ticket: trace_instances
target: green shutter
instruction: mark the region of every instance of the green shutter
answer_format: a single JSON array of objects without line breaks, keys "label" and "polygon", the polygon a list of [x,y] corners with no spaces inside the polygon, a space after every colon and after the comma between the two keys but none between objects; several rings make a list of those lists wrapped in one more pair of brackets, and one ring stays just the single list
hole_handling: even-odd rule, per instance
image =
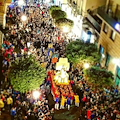
[{"label": "green shutter", "polygon": [[120,80],[120,68],[117,66],[116,70],[117,69],[116,79],[115,82],[115,86],[119,86]]},{"label": "green shutter", "polygon": [[115,86],[119,86],[120,79],[117,77],[116,76],[115,85]]},{"label": "green shutter", "polygon": [[110,60],[110,55],[108,53],[107,56],[105,66],[108,67]]}]

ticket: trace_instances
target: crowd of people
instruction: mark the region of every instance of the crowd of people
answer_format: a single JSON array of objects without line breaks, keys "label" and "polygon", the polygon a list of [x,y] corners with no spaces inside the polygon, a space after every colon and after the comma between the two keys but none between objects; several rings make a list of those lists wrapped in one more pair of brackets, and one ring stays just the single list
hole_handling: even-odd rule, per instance
[{"label": "crowd of people", "polygon": [[[12,17],[16,23],[10,27],[8,23],[9,29],[8,33],[4,36],[4,43],[2,46],[2,54],[4,55],[3,66],[3,73],[5,76],[5,82],[9,83],[2,90],[0,96],[0,107],[1,111],[7,110],[10,112],[12,120],[15,119],[20,120],[24,119],[33,120],[48,120],[52,119],[50,109],[49,111],[48,102],[46,99],[46,95],[51,89],[50,75],[49,74],[44,84],[40,88],[39,90],[41,94],[37,100],[33,97],[31,91],[24,94],[19,93],[18,91],[14,91],[7,77],[7,73],[9,68],[14,60],[19,59],[21,57],[32,54],[39,62],[44,67],[45,67],[47,72],[51,70],[55,71],[55,63],[52,63],[52,54],[57,53],[58,57],[65,57],[65,47],[67,43],[66,39],[66,35],[59,30],[59,29],[55,27],[53,21],[48,12],[49,9],[47,5],[43,4],[39,6],[34,4],[31,6],[25,6],[21,9],[20,7],[16,6],[12,9],[8,6],[6,21],[9,21]],[[81,105],[80,115],[79,119],[84,120],[82,119],[93,120],[115,120],[120,110],[120,101],[119,92],[117,88],[111,87],[108,89],[94,91],[91,86],[89,86],[85,80],[82,72],[76,69],[72,69],[69,73],[70,79],[70,85],[66,86],[64,85],[56,86],[54,82],[54,87],[59,90],[55,97],[54,95],[55,105],[55,109],[59,110],[60,109],[64,109],[66,105],[69,111],[70,109],[70,105],[72,105],[74,99],[75,106],[79,107]],[[24,15],[28,18],[24,21],[20,18]],[[9,40],[11,44],[5,45],[8,43],[7,40]],[[49,47],[49,44],[52,44],[52,47]],[[79,87],[74,89],[77,85]],[[51,52],[47,52],[51,49]]]},{"label": "crowd of people", "polygon": [[[60,52],[64,52],[62,48],[64,45],[63,39],[63,35],[61,34],[60,30],[54,27],[51,19],[49,14],[48,13],[48,7],[44,4],[39,7],[34,4],[33,6],[25,6],[22,10],[17,6],[16,5],[13,9],[9,8],[8,9],[6,18],[8,22],[10,18],[14,18],[15,22],[14,26],[9,27],[9,29],[8,33],[4,36],[4,41],[8,39],[10,42],[14,47],[14,49],[10,52],[9,57],[10,60],[6,59],[7,55],[4,55],[4,61],[6,60],[7,63],[3,62],[3,68],[5,68],[6,69],[2,71],[4,72],[6,76],[9,68],[14,60],[19,60],[20,57],[23,57],[30,54],[34,55],[36,59],[41,63],[39,64],[44,64],[43,67],[45,67],[46,71],[51,69],[54,68],[54,64],[51,64],[52,55],[48,55],[48,46],[51,42],[52,43],[54,47],[54,51],[51,52],[56,52],[60,53],[59,56],[64,55]],[[43,88],[44,94],[40,95],[40,98],[36,100],[36,99],[33,98],[32,93],[21,94],[17,91],[14,91],[11,87],[10,85],[8,89],[7,90],[7,86],[5,86],[4,90],[2,90],[0,97],[1,97],[0,101],[0,105],[1,111],[4,111],[4,109],[8,109],[11,113],[12,120],[15,119],[22,119],[23,115],[25,120],[26,119],[38,120],[42,120],[46,119],[47,120],[52,119],[48,105],[48,101],[46,99],[45,95],[47,91],[46,92],[46,87],[41,87],[40,92],[41,94]],[[22,15],[26,15],[27,17],[27,21],[22,21],[21,19]],[[6,48],[5,44],[2,44],[2,53],[5,54],[5,50]]]},{"label": "crowd of people", "polygon": [[10,85],[8,89],[6,90],[8,91],[3,91],[1,94],[0,103],[0,107],[2,112],[5,111],[6,108],[7,112],[10,112],[11,116],[11,120],[24,120],[22,119],[31,120],[42,120],[47,119],[45,120],[50,120],[52,119],[50,115],[50,112],[47,99],[46,98],[46,90],[44,86],[45,85],[42,85],[39,90],[40,94],[39,98],[35,99],[33,93],[29,92],[24,93],[26,94],[21,94],[17,91],[14,91],[11,87]]},{"label": "crowd of people", "polygon": [[[3,62],[3,68],[5,68],[2,73],[6,75],[5,79],[9,79],[7,77],[7,73],[12,64],[15,60],[19,60],[20,57],[24,57],[31,54],[35,56],[36,60],[38,60],[42,66],[46,68],[46,71],[53,70],[55,70],[55,64],[51,62],[52,60],[52,55],[50,54],[57,53],[58,57],[64,57],[65,55],[65,47],[67,42],[65,41],[66,37],[59,29],[55,27],[51,17],[50,16],[48,11],[48,7],[44,4],[40,6],[36,6],[36,4],[35,4],[31,6],[25,6],[21,9],[20,7],[16,6],[13,8],[8,7],[7,14],[6,18],[7,24],[9,27],[9,31],[7,33],[4,38],[4,41],[8,42],[9,39],[11,47],[13,48],[11,52],[10,50],[9,57],[9,61],[8,59],[6,60],[7,57],[8,56],[4,53],[6,52],[6,48],[5,44],[2,44],[2,54],[4,54],[4,61],[6,61],[7,62]],[[26,107],[32,112],[35,110],[34,114],[39,113],[35,116],[43,116],[38,118],[39,119],[45,119],[46,115],[47,114],[47,119],[50,118],[48,113],[43,112],[48,110],[49,110],[49,108],[44,106],[44,104],[40,104],[40,106],[38,104],[37,108],[31,108],[32,104],[34,105],[35,101],[30,95],[32,94],[30,93],[26,96],[24,97],[27,99],[22,99],[24,95],[21,95],[18,91],[12,92],[9,94],[6,89],[8,88],[5,85],[5,89],[6,90],[2,91],[1,98],[1,110],[3,111],[6,106],[7,101],[5,101],[9,98],[11,98],[9,107],[9,111],[11,108],[11,112],[12,120],[17,115],[18,111],[21,108],[17,107],[18,106],[20,106],[28,100],[28,96],[31,97],[30,98],[29,102],[28,102]],[[24,14],[27,18],[26,22],[21,19]],[[10,26],[9,25],[9,23],[12,19],[12,22],[14,19],[14,25]],[[47,51],[49,51],[49,49],[52,49],[52,53]],[[10,83],[10,79],[5,81]],[[41,110],[41,105],[43,105],[43,110]],[[52,44],[52,47],[49,47],[49,44]],[[47,82],[47,89],[49,84]],[[47,90],[47,92],[49,91],[51,90]],[[3,101],[3,97],[5,98]],[[38,112],[38,111],[42,111],[42,112]],[[27,114],[27,116],[29,116],[29,114]],[[26,113],[24,115],[26,116]],[[30,118],[29,117],[25,117],[28,118]],[[17,106],[16,105],[17,102]]]},{"label": "crowd of people", "polygon": [[[84,74],[83,72],[78,70],[79,69],[74,69],[70,74],[71,78],[75,83],[77,87],[75,90],[78,94],[80,99],[80,103],[82,107],[81,112],[80,110],[80,115],[79,119],[82,120],[82,119],[93,120],[119,120],[120,118],[120,96],[119,91],[117,87],[110,86],[109,88],[104,88],[104,90],[98,89],[92,89],[92,86],[88,84],[86,80],[85,79]],[[75,73],[74,75],[72,74]]]}]

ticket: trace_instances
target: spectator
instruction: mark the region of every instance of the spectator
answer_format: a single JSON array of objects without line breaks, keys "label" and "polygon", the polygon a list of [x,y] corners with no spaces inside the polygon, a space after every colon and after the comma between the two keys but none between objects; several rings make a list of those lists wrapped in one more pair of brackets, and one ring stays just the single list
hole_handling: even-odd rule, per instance
[{"label": "spectator", "polygon": [[2,111],[4,107],[4,103],[1,97],[0,100],[0,113]]},{"label": "spectator", "polygon": [[11,95],[9,95],[8,99],[7,97],[7,102],[8,110],[10,110],[13,103],[13,98],[12,100]]},{"label": "spectator", "polygon": [[14,120],[14,118],[16,114],[16,108],[12,107],[11,112],[11,120]]},{"label": "spectator", "polygon": [[75,101],[75,106],[79,107],[80,100],[79,102],[79,96],[78,95],[74,95]]}]

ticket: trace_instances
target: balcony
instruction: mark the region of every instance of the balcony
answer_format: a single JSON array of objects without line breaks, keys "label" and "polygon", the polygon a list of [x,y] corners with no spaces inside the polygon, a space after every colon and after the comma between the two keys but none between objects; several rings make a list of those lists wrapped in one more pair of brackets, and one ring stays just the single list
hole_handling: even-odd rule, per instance
[{"label": "balcony", "polygon": [[117,29],[115,27],[118,22],[119,25],[120,21],[120,19],[119,21],[120,16],[118,15],[113,14],[112,9],[111,11],[110,7],[101,6],[103,7],[99,7],[97,10],[97,12],[98,16],[99,16],[105,21],[113,28],[118,32],[120,33],[120,31]]},{"label": "balcony", "polygon": [[86,11],[88,12],[87,17],[87,18],[92,25],[98,33],[100,33],[102,21],[98,18],[94,12],[96,11],[90,12],[92,11]]},{"label": "balcony", "polygon": [[70,0],[68,0],[68,4],[72,7],[73,10],[77,9],[77,5],[74,1]]}]

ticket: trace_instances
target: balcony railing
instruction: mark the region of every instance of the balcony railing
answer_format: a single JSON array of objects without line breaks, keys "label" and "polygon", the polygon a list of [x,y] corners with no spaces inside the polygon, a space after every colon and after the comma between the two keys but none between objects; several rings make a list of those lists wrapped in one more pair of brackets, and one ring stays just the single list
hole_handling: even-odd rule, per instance
[{"label": "balcony railing", "polygon": [[100,33],[101,27],[100,23],[98,23],[96,19],[88,12],[87,17],[87,18],[89,21],[97,31],[99,33]]},{"label": "balcony railing", "polygon": [[99,7],[97,10],[97,14],[103,19],[113,28],[117,31],[119,32],[119,31],[115,29],[115,26],[118,22],[119,24],[119,16],[115,16],[111,10],[112,9],[108,9],[110,8],[108,7],[102,6],[104,7]]}]

